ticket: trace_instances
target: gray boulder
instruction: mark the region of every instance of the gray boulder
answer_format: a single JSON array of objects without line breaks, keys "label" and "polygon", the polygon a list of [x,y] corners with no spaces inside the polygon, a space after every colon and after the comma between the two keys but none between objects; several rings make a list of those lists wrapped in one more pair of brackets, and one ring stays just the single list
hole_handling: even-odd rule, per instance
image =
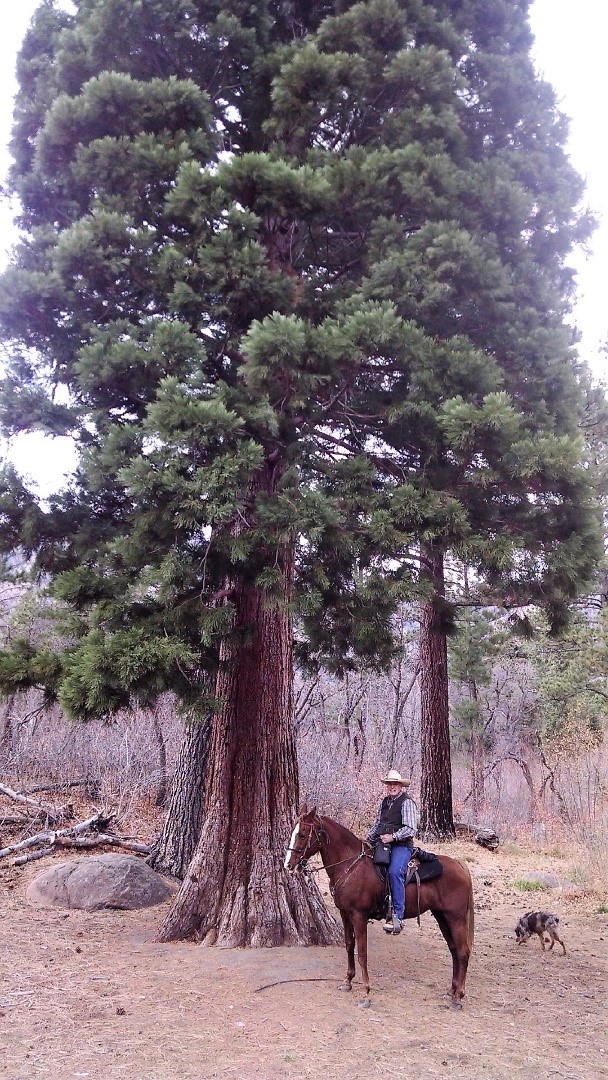
[{"label": "gray boulder", "polygon": [[130,910],[152,906],[163,902],[172,895],[172,890],[162,877],[141,860],[129,855],[110,853],[71,860],[50,867],[34,878],[26,889],[26,896],[29,902],[67,908],[74,908],[92,911],[107,908]]},{"label": "gray boulder", "polygon": [[521,879],[535,885],[541,886],[545,889],[560,889],[565,892],[572,894],[580,894],[582,891],[576,883],[568,879],[563,878],[552,872],[540,871],[531,871],[523,874]]},{"label": "gray boulder", "polygon": [[522,880],[532,885],[548,889],[557,888],[560,884],[560,879],[555,873],[540,871],[525,872],[522,876]]}]

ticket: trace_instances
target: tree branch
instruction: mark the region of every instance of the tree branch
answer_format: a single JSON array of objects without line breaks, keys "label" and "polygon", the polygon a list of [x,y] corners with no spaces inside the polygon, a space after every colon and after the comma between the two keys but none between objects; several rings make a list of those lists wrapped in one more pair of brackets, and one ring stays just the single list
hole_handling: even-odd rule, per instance
[{"label": "tree branch", "polygon": [[49,806],[40,803],[26,795],[17,792],[5,785],[0,783],[0,794],[4,794],[8,798],[29,808],[35,811],[35,816],[43,815],[49,823],[53,823],[58,824],[69,818],[74,816],[72,807],[69,803],[66,807],[60,808]]}]

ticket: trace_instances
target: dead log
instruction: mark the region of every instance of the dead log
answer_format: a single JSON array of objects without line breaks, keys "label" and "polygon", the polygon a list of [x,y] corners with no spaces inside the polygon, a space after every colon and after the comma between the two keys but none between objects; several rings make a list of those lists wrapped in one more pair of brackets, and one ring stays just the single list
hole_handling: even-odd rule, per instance
[{"label": "dead log", "polygon": [[21,856],[17,856],[9,862],[9,866],[16,866],[23,865],[29,862],[37,860],[48,854],[48,849],[40,849],[42,850],[29,852]]},{"label": "dead log", "polygon": [[87,785],[90,781],[85,777],[80,779],[51,783],[42,783],[30,786],[21,793],[28,797],[33,794],[48,791],[66,791],[66,790]]},{"label": "dead log", "polygon": [[32,836],[0,849],[0,859],[17,852],[30,847],[35,847],[38,845],[47,845],[46,850],[53,845],[57,836],[77,835],[93,827],[99,819],[101,815],[97,812],[95,815],[76,825],[63,829],[55,831],[50,829],[44,830]]},{"label": "dead log", "polygon": [[105,833],[99,833],[94,837],[83,837],[55,836],[54,846],[73,848],[88,849],[105,845],[118,847],[144,855],[149,855],[152,847],[143,843]]},{"label": "dead log", "polygon": [[475,838],[475,842],[491,851],[495,851],[499,846],[500,841],[498,835],[493,830],[487,829],[480,829]]},{"label": "dead log", "polygon": [[474,835],[475,842],[488,849],[494,851],[498,848],[500,841],[498,836],[495,831],[478,825],[460,822],[455,822],[455,827],[457,832],[463,832],[470,835]]},{"label": "dead log", "polygon": [[17,792],[0,782],[0,793],[20,804],[25,806],[35,812],[35,816],[44,816],[47,821],[51,824],[60,824],[65,820],[73,817],[73,808],[71,804],[61,808],[45,805],[19,792]]},{"label": "dead log", "polygon": [[18,815],[4,814],[0,813],[0,826],[10,825],[11,826],[24,826],[31,825],[33,819],[22,815]]},{"label": "dead log", "polygon": [[[21,865],[42,857],[52,849],[58,847],[87,849],[106,846],[118,847],[146,856],[150,854],[152,847],[131,837],[120,837],[106,831],[116,814],[99,811],[77,824],[59,829],[46,828],[26,838],[0,848],[0,859],[13,856],[9,865]],[[31,819],[23,818],[24,824],[31,824]],[[87,837],[84,833],[94,834]]]}]

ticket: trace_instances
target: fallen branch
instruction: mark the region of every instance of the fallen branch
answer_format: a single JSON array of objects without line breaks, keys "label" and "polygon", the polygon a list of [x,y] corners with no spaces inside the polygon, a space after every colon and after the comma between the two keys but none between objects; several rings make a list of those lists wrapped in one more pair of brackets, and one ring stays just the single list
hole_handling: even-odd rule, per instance
[{"label": "fallen branch", "polygon": [[66,818],[73,817],[73,809],[70,805],[60,808],[45,805],[0,783],[0,794],[4,795],[8,798],[35,811],[35,816],[43,815],[49,823],[56,824],[63,822]]},{"label": "fallen branch", "polygon": [[[0,859],[13,855],[9,865],[17,866],[41,858],[55,847],[88,849],[106,846],[117,847],[144,855],[150,855],[151,847],[132,838],[124,838],[104,831],[108,826],[114,815],[100,812],[72,826],[57,830],[45,829],[31,836],[0,849]],[[82,836],[91,831],[94,835]]]},{"label": "fallen branch", "polygon": [[28,787],[22,794],[29,796],[33,794],[48,791],[64,791],[70,789],[87,785],[90,781],[86,778],[82,778],[76,780],[51,783],[42,783]]},{"label": "fallen branch", "polygon": [[99,812],[90,818],[74,826],[56,831],[50,830],[44,830],[30,837],[16,843],[0,849],[0,858],[3,858],[16,852],[28,848],[46,844],[52,847],[55,842],[57,837],[73,835],[73,836],[86,831],[94,826],[103,817]]},{"label": "fallen branch", "polygon": [[33,819],[23,815],[13,815],[0,813],[0,825],[17,825],[22,826],[31,825]]},{"label": "fallen branch", "polygon": [[24,865],[29,862],[42,858],[48,853],[48,849],[40,849],[42,850],[29,852],[23,855],[11,859],[9,865],[14,866]]},{"label": "fallen branch", "polygon": [[[271,982],[255,988],[254,992],[258,992],[275,986],[293,983],[325,981],[338,982],[340,978],[337,976],[331,976],[327,977],[307,977],[288,979],[282,979]],[[378,989],[386,989],[382,987]]]},{"label": "fallen branch", "polygon": [[93,837],[78,837],[60,836],[56,833],[54,844],[59,847],[87,849],[105,845],[113,846],[136,852],[140,854],[149,855],[151,851],[151,846],[138,842],[116,836],[112,834],[100,833]]}]

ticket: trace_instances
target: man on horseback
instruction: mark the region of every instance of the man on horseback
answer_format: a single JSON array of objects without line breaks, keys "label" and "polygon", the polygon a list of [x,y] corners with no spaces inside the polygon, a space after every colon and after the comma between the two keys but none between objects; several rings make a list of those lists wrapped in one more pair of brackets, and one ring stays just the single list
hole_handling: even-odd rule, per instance
[{"label": "man on horseback", "polygon": [[414,838],[418,825],[418,810],[415,800],[406,792],[410,784],[409,779],[404,779],[397,770],[390,770],[382,780],[385,787],[386,794],[381,803],[376,820],[367,837],[367,841],[372,844],[379,839],[391,846],[390,862],[388,872],[393,912],[392,922],[387,922],[384,927],[387,933],[397,934],[401,932],[405,908],[405,873],[414,848]]}]

